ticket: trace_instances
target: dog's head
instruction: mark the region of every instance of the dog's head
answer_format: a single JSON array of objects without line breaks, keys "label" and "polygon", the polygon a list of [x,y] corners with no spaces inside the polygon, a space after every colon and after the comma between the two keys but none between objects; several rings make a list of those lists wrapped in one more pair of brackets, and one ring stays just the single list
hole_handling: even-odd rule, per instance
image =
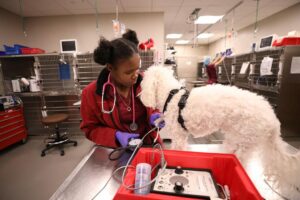
[{"label": "dog's head", "polygon": [[173,76],[173,70],[170,69],[166,67],[158,66],[151,66],[146,70],[144,74],[143,81],[142,80],[141,85],[142,91],[140,97],[143,104],[147,107],[156,108],[161,109],[164,103],[165,99],[165,95],[168,95],[169,91],[166,91],[166,85],[175,80],[176,80]]}]

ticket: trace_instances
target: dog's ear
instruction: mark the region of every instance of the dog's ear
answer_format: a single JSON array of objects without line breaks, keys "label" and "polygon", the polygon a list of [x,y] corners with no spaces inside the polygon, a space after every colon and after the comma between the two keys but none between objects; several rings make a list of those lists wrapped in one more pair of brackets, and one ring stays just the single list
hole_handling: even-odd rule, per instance
[{"label": "dog's ear", "polygon": [[141,87],[142,89],[141,93],[140,98],[143,104],[147,107],[156,108],[157,106],[157,98],[156,100],[158,83],[157,77],[156,70],[151,70],[151,66],[147,71],[145,71],[143,79],[141,83]]}]

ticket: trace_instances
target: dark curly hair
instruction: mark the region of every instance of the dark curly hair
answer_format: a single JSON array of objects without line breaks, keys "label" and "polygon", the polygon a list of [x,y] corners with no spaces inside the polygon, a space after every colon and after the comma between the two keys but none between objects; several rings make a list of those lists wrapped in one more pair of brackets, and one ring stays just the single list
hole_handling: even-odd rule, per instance
[{"label": "dark curly hair", "polygon": [[123,34],[122,37],[123,38],[128,40],[132,42],[137,46],[138,46],[139,42],[139,40],[138,40],[136,32],[130,29],[127,29],[126,33]]},{"label": "dark curly hair", "polygon": [[111,41],[106,40],[105,38],[101,37],[99,43],[98,47],[94,50],[94,61],[99,64],[103,65],[110,64],[115,65],[119,60],[124,59],[128,59],[135,53],[139,53],[135,44],[125,39],[121,38],[116,39]]},{"label": "dark curly hair", "polygon": [[127,30],[127,32],[121,37],[123,38],[118,38],[111,41],[106,40],[104,37],[101,37],[99,43],[98,47],[94,50],[94,61],[99,64],[103,65],[110,64],[114,65],[115,64],[120,60],[125,59],[129,59],[133,54],[138,53],[137,44],[138,44],[138,40],[135,32],[131,30]]},{"label": "dark curly hair", "polygon": [[[116,65],[119,61],[129,59],[135,54],[139,54],[138,53],[137,45],[133,41],[138,41],[136,37],[128,38],[121,38],[115,39],[111,41],[106,40],[104,37],[101,37],[99,43],[98,47],[94,50],[94,61],[99,64],[104,65],[111,64],[113,68],[117,66]],[[103,85],[107,80],[110,72],[106,66],[100,73],[98,77],[97,84],[96,94],[101,95],[102,95],[102,87]],[[141,77],[139,75],[138,82],[142,81],[141,80]]]}]

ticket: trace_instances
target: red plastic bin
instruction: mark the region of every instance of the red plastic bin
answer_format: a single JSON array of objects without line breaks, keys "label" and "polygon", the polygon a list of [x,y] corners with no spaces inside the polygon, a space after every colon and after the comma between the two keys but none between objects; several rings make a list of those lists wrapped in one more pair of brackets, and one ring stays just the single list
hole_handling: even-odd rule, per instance
[{"label": "red plastic bin", "polygon": [[37,48],[21,48],[21,53],[24,54],[41,54],[45,53],[45,51],[41,49]]},{"label": "red plastic bin", "polygon": [[281,46],[296,45],[300,45],[300,37],[286,37],[288,38],[283,38],[275,40],[272,45],[273,46]]},{"label": "red plastic bin", "polygon": [[[262,200],[264,199],[259,193],[236,157],[232,154],[207,153],[182,151],[168,150],[164,150],[165,157],[168,165],[173,167],[180,166],[184,168],[204,168],[211,169],[216,182],[222,185],[228,185],[231,196],[231,200]],[[170,200],[168,199],[177,200],[191,200],[196,198],[181,197],[152,193],[145,195],[135,195],[133,191],[128,190],[121,185],[113,199],[116,200],[138,200],[142,199],[149,200]],[[135,166],[139,163],[144,162],[150,163],[153,152],[151,148],[141,148],[131,163],[131,165]],[[135,174],[135,168],[128,168],[124,181],[128,185],[134,184]],[[160,156],[160,152],[154,152],[155,160],[154,165],[159,162]]]}]

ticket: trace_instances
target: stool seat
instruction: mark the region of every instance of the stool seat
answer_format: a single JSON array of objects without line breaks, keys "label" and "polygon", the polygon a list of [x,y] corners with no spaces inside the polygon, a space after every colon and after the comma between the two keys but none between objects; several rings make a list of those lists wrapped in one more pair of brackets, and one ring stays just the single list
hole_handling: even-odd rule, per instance
[{"label": "stool seat", "polygon": [[65,153],[63,147],[64,145],[68,144],[72,144],[75,146],[77,146],[77,141],[71,140],[66,136],[67,132],[63,132],[65,133],[61,134],[59,128],[59,123],[66,121],[69,117],[69,115],[64,113],[59,113],[61,114],[53,114],[49,115],[46,117],[42,118],[42,123],[45,125],[55,125],[55,135],[56,136],[47,138],[53,140],[46,144],[46,148],[43,149],[41,153],[41,155],[42,157],[46,155],[46,151],[47,151],[55,147],[58,147],[60,151],[60,155],[63,156]]},{"label": "stool seat", "polygon": [[62,113],[60,114],[56,114],[48,115],[48,116],[43,118],[42,121],[43,124],[48,125],[55,124],[65,121],[69,118],[69,115],[67,114]]}]

